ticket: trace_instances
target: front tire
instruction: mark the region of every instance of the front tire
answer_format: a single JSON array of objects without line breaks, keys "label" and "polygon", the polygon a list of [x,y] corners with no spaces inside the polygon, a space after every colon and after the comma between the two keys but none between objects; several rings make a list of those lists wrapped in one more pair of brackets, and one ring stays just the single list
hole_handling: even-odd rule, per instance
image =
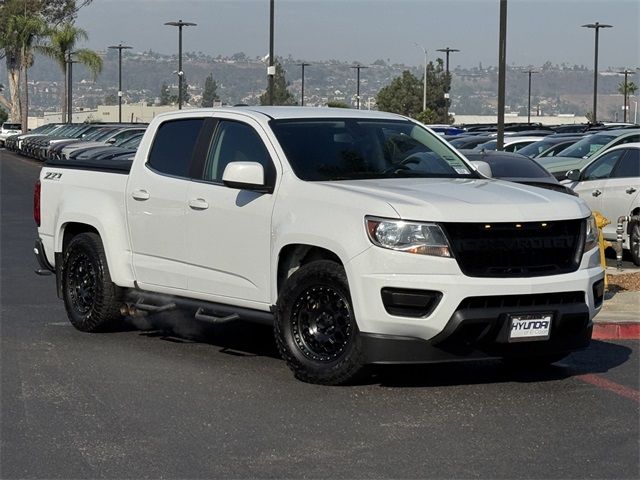
[{"label": "front tire", "polygon": [[636,266],[640,266],[640,222],[633,222],[630,226],[630,233],[629,237],[631,257],[633,262]]},{"label": "front tire", "polygon": [[63,299],[69,320],[76,329],[86,332],[94,332],[106,329],[120,317],[121,293],[119,288],[112,283],[103,246],[100,237],[94,233],[83,233],[74,236],[63,252],[62,279],[62,285]]},{"label": "front tire", "polygon": [[320,260],[302,266],[287,279],[280,293],[277,306],[274,331],[277,345],[280,353],[297,378],[305,382],[328,385],[337,385],[353,382],[363,370],[363,352],[352,304],[346,274],[343,267],[332,261]]}]

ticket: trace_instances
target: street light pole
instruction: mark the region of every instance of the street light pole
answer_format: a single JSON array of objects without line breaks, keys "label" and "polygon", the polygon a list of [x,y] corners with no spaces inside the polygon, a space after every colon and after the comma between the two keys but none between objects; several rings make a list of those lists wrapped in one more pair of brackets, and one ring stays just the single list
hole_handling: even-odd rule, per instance
[{"label": "street light pole", "polygon": [[504,125],[505,103],[506,66],[506,47],[507,25],[507,0],[500,0],[500,6],[499,53],[498,96],[497,135],[497,150],[502,151],[504,147]]},{"label": "street light pole", "polygon": [[422,49],[424,54],[424,58],[423,79],[423,111],[427,110],[426,109],[427,89],[427,50],[424,46],[417,44],[419,43],[414,43],[415,46]]},{"label": "street light pole", "polygon": [[179,78],[178,93],[178,108],[182,110],[183,96],[183,79],[184,73],[182,69],[182,33],[183,27],[188,26],[197,26],[197,23],[185,22],[181,20],[177,21],[167,22],[163,25],[174,26],[178,27],[179,34],[178,47],[178,71],[177,73]]},{"label": "street light pole", "polygon": [[296,64],[301,67],[301,106],[304,106],[304,101],[305,81],[305,68],[306,66],[310,66],[312,64],[303,62],[299,64]]},{"label": "street light pole", "polygon": [[356,69],[357,73],[357,91],[356,95],[357,107],[358,111],[360,108],[360,70],[368,68],[367,66],[359,65],[354,65],[356,66],[352,66],[349,68]]},{"label": "street light pole", "polygon": [[123,95],[122,86],[122,50],[127,49],[131,49],[132,47],[124,45],[121,42],[117,45],[107,47],[110,49],[118,49],[118,122],[121,123],[122,121],[122,99]]},{"label": "street light pole", "polygon": [[540,72],[530,69],[526,71],[525,72],[523,72],[528,74],[528,106],[527,123],[529,124],[532,122],[530,121],[531,115],[531,92],[532,78],[532,74],[535,74]]},{"label": "street light pole", "polygon": [[631,70],[626,69],[617,73],[622,74],[624,75],[624,88],[623,92],[624,100],[624,105],[623,122],[626,123],[627,121],[628,98],[628,75],[631,74],[635,73],[635,72]]},{"label": "street light pole", "polygon": [[269,61],[267,73],[268,75],[268,99],[269,105],[274,105],[275,74],[276,74],[274,51],[274,31],[275,9],[275,0],[270,0],[270,14],[269,37]]},{"label": "street light pole", "polygon": [[68,80],[67,91],[67,116],[66,123],[72,123],[73,87],[72,88],[73,76],[73,64],[78,62],[73,60],[72,55],[76,52],[68,52],[66,61],[67,67],[67,76]]},{"label": "street light pole", "polygon": [[596,124],[597,120],[597,92],[598,70],[598,61],[599,39],[599,29],[604,28],[612,28],[612,25],[602,24],[596,22],[594,23],[582,25],[582,27],[594,29],[595,33],[594,69],[593,96],[592,123]]},{"label": "street light pole", "polygon": [[445,64],[447,81],[445,95],[445,117],[448,122],[449,114],[449,106],[450,98],[449,100],[450,85],[451,81],[450,78],[449,61],[450,57],[450,53],[453,53],[461,51],[457,49],[446,47],[438,50],[437,51],[445,53],[446,57]]}]

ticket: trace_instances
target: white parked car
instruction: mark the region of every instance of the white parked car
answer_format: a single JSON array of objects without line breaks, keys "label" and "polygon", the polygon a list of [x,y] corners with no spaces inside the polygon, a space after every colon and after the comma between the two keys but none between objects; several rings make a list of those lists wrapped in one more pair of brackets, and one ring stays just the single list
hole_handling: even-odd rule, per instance
[{"label": "white parked car", "polygon": [[[629,143],[614,147],[598,155],[585,167],[581,170],[573,170],[567,173],[569,184],[574,190],[589,206],[594,211],[598,211],[608,219],[611,223],[603,229],[603,235],[608,240],[616,241],[617,219],[622,216],[640,215],[640,143]],[[630,250],[634,263],[640,266],[640,223],[634,222],[627,226],[624,236],[623,248]]]},{"label": "white parked car", "polygon": [[22,133],[22,126],[18,123],[4,122],[0,128],[0,147],[4,146],[5,139],[10,136],[20,134]]}]

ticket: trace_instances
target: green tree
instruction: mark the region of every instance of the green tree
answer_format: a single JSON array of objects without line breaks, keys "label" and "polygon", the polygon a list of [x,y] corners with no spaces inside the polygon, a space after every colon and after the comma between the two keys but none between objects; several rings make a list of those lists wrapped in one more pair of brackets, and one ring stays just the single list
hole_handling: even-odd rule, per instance
[{"label": "green tree", "polygon": [[[275,64],[276,70],[274,82],[273,105],[296,105],[297,103],[294,96],[288,89],[289,84],[287,82],[285,76],[285,72],[280,62],[276,61]],[[268,89],[264,94],[260,96],[260,105],[269,105],[269,94]]]},{"label": "green tree", "polygon": [[387,86],[382,88],[377,95],[377,103],[379,110],[391,112],[415,118],[419,117],[421,121],[430,120],[425,123],[451,123],[452,118],[445,118],[446,105],[444,96],[449,84],[449,80],[443,68],[443,63],[441,59],[437,59],[435,63],[431,62],[427,65],[427,88],[426,103],[427,109],[423,113],[423,102],[424,80],[417,77],[407,70],[397,77]]},{"label": "green tree", "polygon": [[213,107],[215,101],[219,101],[219,97],[217,93],[217,84],[213,78],[213,74],[209,74],[206,78],[203,92],[201,106],[204,107]]},{"label": "green tree", "polygon": [[118,105],[118,98],[116,94],[112,93],[105,95],[104,100],[104,104],[108,106]]},{"label": "green tree", "polygon": [[350,107],[347,103],[339,101],[334,101],[328,101],[327,103],[327,107],[334,108],[350,108]]},{"label": "green tree", "polygon": [[420,80],[409,71],[405,70],[401,75],[393,80],[390,85],[382,88],[377,95],[377,103],[379,110],[396,113],[407,116],[413,117],[420,113],[422,109],[422,85]]},{"label": "green tree", "polygon": [[159,99],[160,99],[159,105],[163,106],[168,105],[171,103],[171,97],[168,86],[164,83],[163,83],[161,87]]},{"label": "green tree", "polygon": [[79,9],[92,2],[90,0],[2,0],[0,4],[0,58],[4,57],[7,69],[10,102],[1,102],[7,106],[13,120],[20,118],[22,109],[21,98],[21,70],[25,64],[33,63],[33,57],[25,59],[22,58],[24,36],[17,33],[9,24],[15,16],[20,15],[31,18],[39,18],[48,25],[54,25],[74,18]]},{"label": "green tree", "polygon": [[102,58],[94,51],[89,49],[76,49],[76,45],[81,41],[88,39],[88,34],[84,29],[77,27],[70,22],[66,22],[50,31],[48,35],[49,39],[49,44],[37,48],[41,53],[54,60],[60,68],[63,74],[65,87],[62,100],[62,109],[63,119],[66,115],[68,79],[67,70],[67,60],[73,53],[73,61],[84,66],[92,73],[94,80],[101,71],[103,66]]},{"label": "green tree", "polygon": [[[625,103],[629,109],[629,99],[628,101],[629,96],[634,95],[638,90],[639,86],[632,81],[627,83],[621,82],[618,86],[618,93],[619,93],[626,97]],[[628,114],[626,118],[629,118]]]},{"label": "green tree", "polygon": [[8,119],[8,113],[2,108],[0,108],[0,124],[6,122]]}]

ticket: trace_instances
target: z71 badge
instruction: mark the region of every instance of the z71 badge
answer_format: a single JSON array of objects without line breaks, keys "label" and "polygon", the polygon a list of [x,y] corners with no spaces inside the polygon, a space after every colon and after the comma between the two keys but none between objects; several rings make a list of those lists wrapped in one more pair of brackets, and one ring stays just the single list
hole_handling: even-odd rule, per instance
[{"label": "z71 badge", "polygon": [[44,178],[46,180],[52,180],[56,181],[60,179],[62,177],[62,173],[56,172],[46,172]]}]

